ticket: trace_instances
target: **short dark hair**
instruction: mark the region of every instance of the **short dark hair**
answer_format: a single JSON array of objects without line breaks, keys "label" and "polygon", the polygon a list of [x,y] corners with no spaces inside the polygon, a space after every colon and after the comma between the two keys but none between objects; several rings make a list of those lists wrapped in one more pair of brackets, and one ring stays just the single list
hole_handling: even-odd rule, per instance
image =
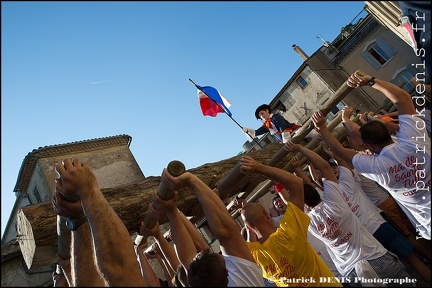
[{"label": "short dark hair", "polygon": [[191,262],[188,271],[188,279],[190,287],[227,287],[228,282],[227,277],[225,270],[225,266],[221,265],[221,261],[225,261],[222,256],[217,253],[215,253],[210,249],[204,249],[197,254]]},{"label": "short dark hair", "polygon": [[271,105],[265,104],[263,104],[259,106],[258,107],[255,112],[255,115],[256,119],[260,119],[259,112],[262,111],[269,110],[269,112],[270,114],[272,110],[270,106]]},{"label": "short dark hair", "polygon": [[383,145],[387,143],[387,142],[391,140],[391,136],[389,131],[387,127],[382,122],[378,121],[369,121],[361,126],[359,130],[361,137],[362,141],[366,144],[379,145]]},{"label": "short dark hair", "polygon": [[309,184],[304,183],[303,185],[304,189],[304,203],[307,205],[311,207],[314,207],[321,202],[321,198],[319,193],[318,192],[314,187]]}]

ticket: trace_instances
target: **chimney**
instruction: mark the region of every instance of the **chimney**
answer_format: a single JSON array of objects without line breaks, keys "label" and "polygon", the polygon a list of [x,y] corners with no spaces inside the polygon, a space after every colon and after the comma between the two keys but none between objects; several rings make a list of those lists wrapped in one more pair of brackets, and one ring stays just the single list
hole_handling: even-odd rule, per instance
[{"label": "chimney", "polygon": [[308,55],[298,46],[295,44],[292,46],[295,52],[300,55],[300,56],[303,60],[307,60],[308,59]]}]

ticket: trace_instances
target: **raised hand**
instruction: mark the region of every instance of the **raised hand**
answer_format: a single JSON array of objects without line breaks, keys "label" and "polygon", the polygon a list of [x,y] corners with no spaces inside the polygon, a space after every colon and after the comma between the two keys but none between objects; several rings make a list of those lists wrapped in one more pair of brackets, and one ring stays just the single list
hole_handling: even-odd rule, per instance
[{"label": "raised hand", "polygon": [[355,73],[353,73],[347,80],[346,84],[350,87],[353,88],[358,88],[367,84],[367,83],[371,78],[371,76],[367,75],[361,76]]},{"label": "raised hand", "polygon": [[317,129],[321,129],[325,127],[326,125],[327,118],[324,116],[320,110],[314,112],[311,118],[314,124],[314,125]]},{"label": "raised hand", "polygon": [[295,157],[292,157],[291,161],[290,161],[293,167],[295,168],[300,167],[300,163],[299,162],[298,157],[294,156]]},{"label": "raised hand", "polygon": [[354,111],[352,107],[350,106],[345,106],[342,110],[342,118],[344,118],[348,119],[353,115]]},{"label": "raised hand", "polygon": [[283,147],[286,151],[291,152],[299,152],[301,147],[301,145],[297,144],[296,144],[290,140],[286,142]]},{"label": "raised hand", "polygon": [[250,172],[251,173],[258,173],[259,168],[261,164],[254,160],[252,157],[248,156],[242,156],[240,160],[240,171],[246,173]]},{"label": "raised hand", "polygon": [[90,193],[95,190],[99,190],[99,188],[96,177],[91,170],[90,166],[88,162],[82,164],[79,159],[76,158],[71,161],[68,157],[62,163],[58,163],[55,168],[56,172],[60,177],[56,180],[61,182],[61,186],[62,190],[60,191],[64,199],[71,201],[75,201],[81,198],[82,193]]}]

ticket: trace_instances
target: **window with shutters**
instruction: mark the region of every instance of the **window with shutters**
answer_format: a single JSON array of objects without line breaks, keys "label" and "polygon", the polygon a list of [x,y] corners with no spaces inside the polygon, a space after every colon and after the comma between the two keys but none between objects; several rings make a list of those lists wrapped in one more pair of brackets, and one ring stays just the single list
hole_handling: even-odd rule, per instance
[{"label": "window with shutters", "polygon": [[417,69],[411,66],[406,66],[405,69],[397,73],[396,75],[390,82],[400,87],[406,91],[411,94],[415,89],[415,85],[411,82],[411,79],[416,77],[416,76],[419,72]]},{"label": "window with shutters", "polygon": [[392,47],[383,39],[381,37],[377,37],[372,43],[365,45],[364,49],[361,54],[375,70],[378,70],[393,58],[397,51]]}]

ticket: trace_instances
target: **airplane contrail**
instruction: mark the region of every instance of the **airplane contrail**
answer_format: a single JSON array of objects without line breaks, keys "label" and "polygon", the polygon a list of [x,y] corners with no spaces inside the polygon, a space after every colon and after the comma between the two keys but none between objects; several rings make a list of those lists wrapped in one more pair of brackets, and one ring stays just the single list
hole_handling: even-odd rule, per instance
[{"label": "airplane contrail", "polygon": [[112,80],[103,80],[105,81],[101,81],[91,82],[90,85],[99,84],[109,82]]}]

